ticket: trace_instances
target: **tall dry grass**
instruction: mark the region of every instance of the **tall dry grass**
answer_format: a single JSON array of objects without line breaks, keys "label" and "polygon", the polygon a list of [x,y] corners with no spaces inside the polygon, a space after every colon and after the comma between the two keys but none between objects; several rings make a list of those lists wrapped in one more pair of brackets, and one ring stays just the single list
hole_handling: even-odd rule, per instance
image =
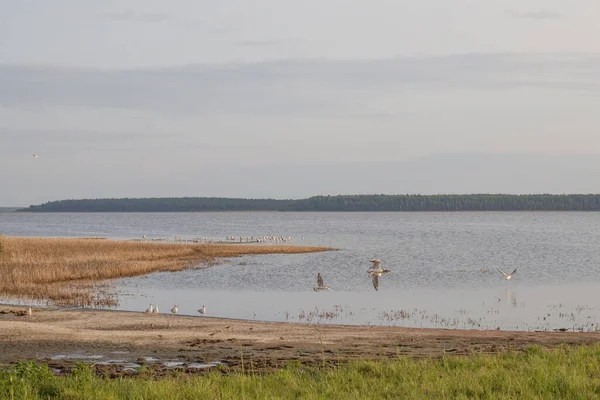
[{"label": "tall dry grass", "polygon": [[222,257],[233,257],[252,254],[299,253],[325,251],[330,248],[298,246],[209,244],[182,244],[147,242],[119,241],[96,239],[71,239],[3,237],[3,251],[0,255],[0,294],[9,295],[48,301],[52,304],[98,306],[115,304],[115,299],[102,283],[104,280],[142,275],[158,271],[175,271],[198,266],[205,266]]}]

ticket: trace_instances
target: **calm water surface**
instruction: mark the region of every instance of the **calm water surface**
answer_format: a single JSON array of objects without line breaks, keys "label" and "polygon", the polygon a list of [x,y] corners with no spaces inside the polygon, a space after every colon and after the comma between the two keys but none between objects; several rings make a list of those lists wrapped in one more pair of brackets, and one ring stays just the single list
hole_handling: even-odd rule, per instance
[{"label": "calm water surface", "polygon": [[[152,302],[158,304],[164,313],[177,303],[181,314],[198,315],[197,311],[204,303],[210,316],[279,321],[464,328],[492,328],[529,330],[558,328],[596,330],[600,321],[600,213],[550,212],[418,213],[75,213],[53,214],[0,213],[0,232],[14,236],[81,237],[98,236],[114,239],[181,237],[180,238],[275,235],[292,237],[292,244],[333,246],[340,251],[294,255],[264,255],[235,258],[209,268],[171,273],[160,273],[114,281],[120,302],[118,309],[143,310]],[[378,258],[394,272],[381,278],[379,292],[375,291],[366,272],[371,258]],[[332,292],[312,292],[317,272],[322,272]],[[505,281],[496,268],[507,270],[519,269],[511,281]]]}]

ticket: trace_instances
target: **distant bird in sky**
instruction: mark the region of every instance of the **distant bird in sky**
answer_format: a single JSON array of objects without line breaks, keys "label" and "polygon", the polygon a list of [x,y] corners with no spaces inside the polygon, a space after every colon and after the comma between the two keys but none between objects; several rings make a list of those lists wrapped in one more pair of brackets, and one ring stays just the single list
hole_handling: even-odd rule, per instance
[{"label": "distant bird in sky", "polygon": [[373,264],[367,272],[372,279],[373,287],[374,287],[376,291],[378,291],[379,283],[379,277],[392,271],[388,269],[383,269],[381,266],[381,261],[377,259],[370,260]]},{"label": "distant bird in sky", "polygon": [[177,314],[178,312],[178,307],[179,306],[175,305],[174,306],[171,310],[171,311],[173,314]]},{"label": "distant bird in sky", "polygon": [[504,279],[509,280],[511,279],[513,274],[518,270],[515,268],[516,269],[509,274],[507,274],[499,269],[496,269],[506,278]]},{"label": "distant bird in sky", "polygon": [[328,290],[332,291],[331,290],[327,285],[324,285],[323,277],[322,277],[321,273],[318,273],[317,278],[317,286],[312,289],[315,291]]},{"label": "distant bird in sky", "polygon": [[38,158],[38,155],[35,153],[33,153],[33,157],[36,158]]},{"label": "distant bird in sky", "polygon": [[205,306],[203,305],[201,309],[198,310],[199,313],[203,315],[207,312],[205,311],[207,311]]}]

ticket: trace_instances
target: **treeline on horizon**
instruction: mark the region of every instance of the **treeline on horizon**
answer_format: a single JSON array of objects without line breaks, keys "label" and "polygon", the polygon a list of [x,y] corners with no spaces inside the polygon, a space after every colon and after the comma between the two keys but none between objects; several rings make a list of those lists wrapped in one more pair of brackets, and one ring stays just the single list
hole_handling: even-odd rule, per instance
[{"label": "treeline on horizon", "polygon": [[187,212],[232,211],[407,211],[600,211],[600,194],[567,194],[561,195],[547,194],[525,195],[491,194],[470,194],[468,195],[352,195],[316,196],[304,199],[291,200],[205,197],[162,198],[122,198],[67,200],[53,201],[18,210],[22,212]]}]

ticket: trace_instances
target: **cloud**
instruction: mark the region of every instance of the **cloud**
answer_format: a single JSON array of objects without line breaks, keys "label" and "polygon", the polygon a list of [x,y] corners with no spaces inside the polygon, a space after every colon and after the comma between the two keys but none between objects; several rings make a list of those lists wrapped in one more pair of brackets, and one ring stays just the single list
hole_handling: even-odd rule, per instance
[{"label": "cloud", "polygon": [[530,11],[525,12],[521,12],[514,10],[509,10],[505,12],[508,16],[521,19],[544,20],[554,20],[563,19],[564,15],[560,13],[548,10]]},{"label": "cloud", "polygon": [[245,40],[238,41],[234,44],[239,47],[259,47],[274,46],[282,44],[288,44],[300,41],[299,39],[287,38],[281,38],[277,39],[270,39],[260,40],[261,39],[254,40]]},{"label": "cloud", "polygon": [[600,57],[596,55],[577,55],[557,54],[545,55],[477,54],[465,54],[450,56],[428,57],[410,57],[368,61],[338,60],[296,60],[187,66],[156,69],[108,70],[0,65],[0,104],[11,107],[73,106],[80,107],[141,110],[172,115],[177,114],[223,116],[238,115],[294,117],[391,118],[403,118],[411,114],[410,109],[402,109],[395,100],[409,92],[416,91],[424,95],[451,90],[508,91],[523,88],[534,88],[576,93],[600,94],[600,78],[597,73],[600,63]]},{"label": "cloud", "polygon": [[117,12],[105,13],[100,15],[102,18],[114,21],[132,21],[147,22],[151,23],[155,22],[163,22],[169,19],[169,15],[165,13],[137,13],[133,11],[126,11],[122,12]]},{"label": "cloud", "polygon": [[253,143],[215,143],[213,139],[191,136],[185,132],[162,131],[156,132],[129,131],[113,132],[85,130],[51,129],[46,128],[38,129],[13,128],[5,126],[0,126],[0,133],[5,141],[9,146],[0,147],[0,155],[13,153],[17,150],[23,152],[27,149],[34,149],[41,153],[68,153],[74,151],[91,150],[95,152],[104,151],[142,151],[148,148],[155,148],[158,144],[162,150],[175,149],[216,151],[248,151],[267,150],[271,148],[269,144]]},{"label": "cloud", "polygon": [[271,40],[245,40],[236,42],[236,45],[242,47],[255,47],[270,46],[278,44],[282,42],[282,40],[273,39]]},{"label": "cloud", "polygon": [[71,152],[75,149],[79,151],[91,149],[98,151],[117,151],[127,149],[133,149],[135,143],[139,148],[139,143],[149,143],[160,139],[165,134],[140,132],[105,132],[88,130],[40,129],[13,128],[6,126],[0,126],[0,132],[2,136],[10,145],[0,149],[0,154],[9,154],[27,149],[36,149],[39,153],[58,152],[62,154]]}]

